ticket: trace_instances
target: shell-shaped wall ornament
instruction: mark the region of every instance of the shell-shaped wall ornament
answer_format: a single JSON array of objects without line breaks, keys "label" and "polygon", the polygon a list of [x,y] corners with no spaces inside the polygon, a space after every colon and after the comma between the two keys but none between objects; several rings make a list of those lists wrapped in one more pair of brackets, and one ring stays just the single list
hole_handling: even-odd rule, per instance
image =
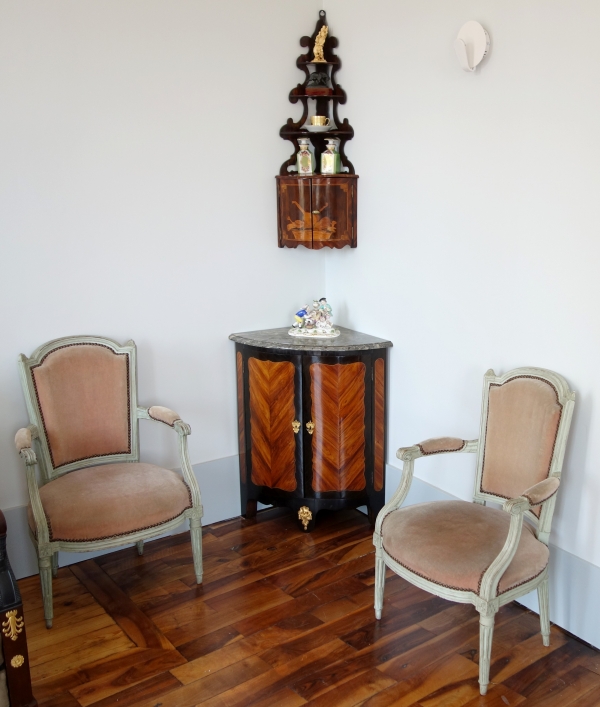
[{"label": "shell-shaped wall ornament", "polygon": [[454,43],[454,46],[461,68],[468,72],[474,72],[477,66],[489,52],[490,44],[490,38],[488,33],[478,21],[470,21],[462,26]]}]

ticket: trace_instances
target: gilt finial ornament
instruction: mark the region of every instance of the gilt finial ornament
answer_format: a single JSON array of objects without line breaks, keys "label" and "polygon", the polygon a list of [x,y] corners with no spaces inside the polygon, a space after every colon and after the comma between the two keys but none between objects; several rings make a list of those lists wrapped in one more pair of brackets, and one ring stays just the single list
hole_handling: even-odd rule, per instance
[{"label": "gilt finial ornament", "polygon": [[328,25],[323,25],[323,26],[317,35],[313,51],[314,58],[313,59],[313,63],[326,63],[324,56],[324,44],[327,37],[328,31]]}]

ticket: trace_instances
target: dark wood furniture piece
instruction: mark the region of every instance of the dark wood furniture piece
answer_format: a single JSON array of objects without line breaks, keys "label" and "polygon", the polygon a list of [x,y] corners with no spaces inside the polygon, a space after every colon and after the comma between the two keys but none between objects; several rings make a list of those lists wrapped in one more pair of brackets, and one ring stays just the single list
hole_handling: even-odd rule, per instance
[{"label": "dark wood furniture piece", "polygon": [[[327,24],[325,11],[321,10],[313,35],[300,38],[300,45],[307,48],[307,52],[297,57],[296,66],[306,74],[303,82],[290,91],[289,99],[292,104],[301,103],[303,108],[302,117],[296,122],[290,117],[280,131],[280,136],[293,144],[294,150],[289,159],[282,163],[277,181],[278,219],[278,246],[295,248],[301,245],[311,249],[352,247],[357,247],[357,177],[354,167],[345,154],[345,143],[353,138],[355,132],[346,117],[342,122],[338,115],[338,105],[346,103],[346,93],[336,81],[336,73],[341,67],[341,60],[333,51],[338,45],[338,39],[330,35],[326,38],[323,49],[325,62],[314,62],[314,47],[316,38],[323,26]],[[299,176],[294,170],[301,137],[309,138],[314,148],[318,172],[320,165],[320,155],[326,148],[327,138],[337,138],[343,172],[336,175]],[[333,128],[325,132],[309,132],[304,126],[309,116],[309,100],[315,100],[315,114],[327,117],[333,122]],[[306,91],[310,76],[315,71],[326,72],[331,87],[329,95],[311,95]]]},{"label": "dark wood furniture piece", "polygon": [[372,523],[385,501],[387,352],[392,342],[339,327],[342,335],[334,339],[310,339],[289,337],[288,328],[233,334],[229,338],[236,343],[239,448],[240,454],[241,511],[247,518],[255,515],[257,502],[270,505],[291,507],[305,530],[312,530],[318,512],[323,509],[337,510],[367,505]]},{"label": "dark wood furniture piece", "polygon": [[6,552],[6,534],[7,528],[4,514],[0,510],[0,619],[2,654],[6,673],[6,688],[10,707],[36,707],[38,703],[33,696],[31,684],[30,669],[21,595]]},{"label": "dark wood furniture piece", "polygon": [[357,175],[339,175],[319,176],[310,177],[300,176],[277,176],[279,246],[295,248],[300,244],[312,249],[328,248],[341,248],[347,245],[355,248],[357,243],[356,222]]}]

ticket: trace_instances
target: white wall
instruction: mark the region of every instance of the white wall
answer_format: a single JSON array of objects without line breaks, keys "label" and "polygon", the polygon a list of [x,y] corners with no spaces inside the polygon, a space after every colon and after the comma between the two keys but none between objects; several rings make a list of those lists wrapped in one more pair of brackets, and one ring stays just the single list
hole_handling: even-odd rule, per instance
[{"label": "white wall", "polygon": [[[389,432],[389,462],[397,465],[395,449],[431,436],[449,434],[477,438],[483,373],[492,366],[498,373],[523,364],[547,367],[565,375],[578,397],[552,536],[553,544],[598,566],[600,562],[600,433],[596,403],[600,399],[599,236],[600,150],[598,72],[600,64],[600,5],[592,0],[453,0],[370,0],[327,0],[326,7],[344,64],[339,79],[350,97],[344,110],[357,132],[347,151],[359,174],[359,249],[328,254],[327,293],[333,307],[345,314],[339,323],[392,339]],[[432,484],[466,500],[472,492],[474,460],[461,457],[418,461],[415,474]],[[461,24],[473,18],[481,22],[491,34],[491,54],[473,76],[460,70],[452,45]]]},{"label": "white wall", "polygon": [[[48,339],[76,333],[98,333],[123,341],[131,337],[138,343],[140,403],[169,405],[193,426],[189,453],[194,464],[237,454],[235,407],[234,344],[226,339],[231,332],[286,325],[302,300],[323,294],[326,270],[322,253],[277,249],[275,176],[292,147],[277,136],[280,126],[299,109],[289,104],[286,93],[302,76],[295,66],[299,36],[313,28],[317,14],[317,2],[201,0],[0,0],[0,455],[0,507],[5,509],[27,503],[24,473],[12,441],[16,430],[28,422],[15,364],[20,351],[28,354]],[[174,439],[151,423],[142,423],[142,446],[146,459],[172,467],[178,464]]]},{"label": "white wall", "polygon": [[[274,176],[291,147],[278,138],[279,127],[300,109],[287,103],[287,92],[301,77],[294,65],[300,35],[312,32],[321,0],[47,0],[0,0],[0,460],[0,507],[8,509],[26,504],[24,473],[11,441],[16,429],[27,422],[15,360],[50,338],[76,333],[98,333],[139,343],[140,403],[170,405],[192,424],[191,458],[205,470],[227,468],[229,488],[234,467],[227,460],[237,453],[232,332],[287,324],[297,304],[326,290],[340,324],[392,339],[389,435],[391,465],[396,447],[439,434],[477,436],[482,375],[489,366],[500,372],[519,365],[541,365],[562,372],[579,395],[552,540],[558,548],[599,568],[600,437],[593,401],[600,396],[598,297],[600,150],[598,81],[600,6],[591,0],[369,0],[325,0],[332,32],[340,38],[341,82],[350,97],[341,112],[355,126],[356,138],[347,148],[359,174],[359,249],[317,253],[276,249]],[[472,486],[473,460],[462,457],[421,460],[416,475],[447,493],[468,499]],[[460,71],[451,46],[460,26],[469,19],[481,20],[492,36],[491,54],[474,76]],[[168,429],[150,438],[147,424],[141,427],[146,459],[174,467],[178,463]],[[232,512],[214,487],[214,499],[223,513]],[[577,603],[564,591],[563,615]],[[600,628],[588,639],[600,646]]]}]

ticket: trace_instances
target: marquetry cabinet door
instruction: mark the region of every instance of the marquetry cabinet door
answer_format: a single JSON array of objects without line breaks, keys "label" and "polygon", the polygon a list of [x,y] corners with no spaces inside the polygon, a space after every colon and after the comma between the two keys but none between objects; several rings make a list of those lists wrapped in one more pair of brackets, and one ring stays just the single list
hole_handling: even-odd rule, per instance
[{"label": "marquetry cabinet door", "polygon": [[318,495],[331,492],[364,492],[367,485],[367,466],[366,445],[371,416],[371,406],[367,394],[367,373],[370,369],[365,361],[325,361],[316,357],[305,357],[305,387],[309,396],[306,408],[309,412],[310,443],[305,458],[305,475],[310,484],[305,483],[305,495]]},{"label": "marquetry cabinet door", "polygon": [[293,361],[280,358],[272,360],[257,356],[249,356],[247,360],[248,372],[248,396],[250,456],[249,454],[250,481],[255,486],[277,489],[284,492],[299,492],[298,475],[299,450],[297,441],[301,423],[298,421],[296,388],[297,368]]},{"label": "marquetry cabinet door", "polygon": [[299,244],[311,249],[331,248],[356,247],[357,242],[356,225],[357,181],[356,175],[346,175],[322,176],[316,175],[311,177],[283,176],[277,177],[278,193],[278,246],[296,248]]},{"label": "marquetry cabinet door", "polygon": [[355,230],[356,222],[355,215],[356,201],[355,197],[356,179],[333,177],[314,177],[312,181],[313,249],[319,249],[325,247],[341,248],[347,245],[354,247],[355,243]]},{"label": "marquetry cabinet door", "polygon": [[312,207],[312,182],[311,178],[283,177],[278,177],[278,215],[279,247],[290,247],[295,248],[300,244],[312,249],[313,230]]}]

